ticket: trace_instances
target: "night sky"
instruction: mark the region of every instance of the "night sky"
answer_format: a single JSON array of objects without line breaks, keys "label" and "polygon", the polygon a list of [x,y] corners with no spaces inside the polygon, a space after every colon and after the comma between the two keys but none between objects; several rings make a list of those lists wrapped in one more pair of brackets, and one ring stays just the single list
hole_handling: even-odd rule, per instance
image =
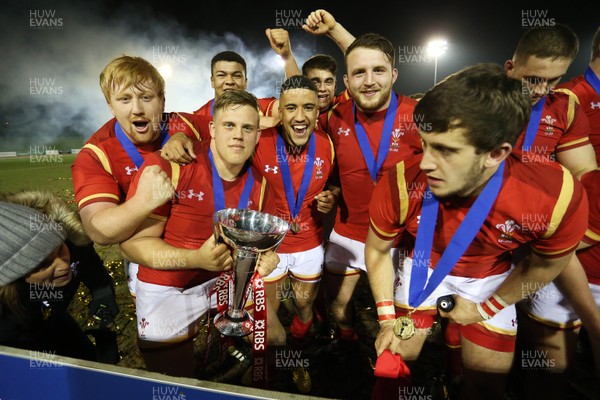
[{"label": "night sky", "polygon": [[0,10],[0,35],[2,42],[0,117],[2,122],[0,151],[25,151],[29,146],[67,143],[79,146],[111,116],[98,85],[98,74],[112,58],[124,54],[142,56],[159,68],[171,68],[171,75],[166,77],[166,110],[192,112],[213,96],[209,81],[211,56],[222,50],[234,50],[243,55],[248,64],[249,89],[260,97],[275,96],[284,76],[282,66],[270,48],[264,32],[265,28],[284,27],[290,31],[293,50],[299,65],[314,53],[327,53],[339,60],[338,89],[342,91],[344,67],[342,53],[329,38],[312,36],[301,29],[300,24],[312,10],[325,8],[354,35],[370,32],[378,32],[388,37],[405,57],[396,57],[399,76],[394,89],[403,94],[426,91],[433,83],[433,62],[423,62],[423,50],[427,41],[437,35],[448,39],[448,53],[438,59],[438,80],[466,66],[481,62],[503,63],[511,57],[518,40],[529,24],[568,23],[580,38],[580,51],[566,78],[582,73],[589,62],[591,39],[600,21],[592,11],[568,2],[569,9],[534,6],[510,6],[481,2],[479,8],[420,1],[410,5],[392,0],[370,1],[359,7],[347,7],[348,2],[328,1],[197,1],[194,11],[176,1],[129,0],[126,5],[116,1],[91,1],[73,5],[66,1],[33,2],[9,0]]}]

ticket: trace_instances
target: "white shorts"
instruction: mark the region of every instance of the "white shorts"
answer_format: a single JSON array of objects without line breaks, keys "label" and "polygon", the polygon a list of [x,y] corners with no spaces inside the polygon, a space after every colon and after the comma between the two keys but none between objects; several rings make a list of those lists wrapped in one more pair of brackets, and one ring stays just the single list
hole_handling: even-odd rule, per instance
[{"label": "white shorts", "polygon": [[128,289],[131,295],[134,299],[136,295],[136,287],[138,282],[137,275],[139,268],[139,264],[131,262],[127,260],[124,260],[125,272],[127,283]]},{"label": "white shorts", "polygon": [[[437,299],[442,296],[450,294],[455,294],[468,300],[478,303],[482,302],[489,298],[502,283],[510,273],[510,270],[501,274],[478,279],[447,275],[440,284],[425,300],[417,309],[420,310],[437,310]],[[505,308],[490,319],[479,323],[487,329],[491,331],[508,335],[512,335],[516,334],[517,327],[516,310],[514,305]],[[410,283],[410,278],[412,267],[412,259],[407,257],[404,260],[402,268],[396,270],[395,294],[394,298],[396,306],[401,308],[408,309],[408,298]],[[428,278],[432,275],[433,269],[428,268]]]},{"label": "white shorts", "polygon": [[177,342],[195,337],[199,330],[201,317],[211,308],[216,308],[216,293],[209,301],[210,291],[217,279],[217,277],[200,285],[186,289],[149,283],[141,281],[137,282],[136,311],[138,335],[140,339],[158,342]]},{"label": "white shorts", "polygon": [[[366,272],[365,253],[365,243],[342,236],[335,231],[335,228],[331,233],[325,254],[325,269],[330,272],[336,275],[354,275],[358,274],[362,271]],[[403,249],[395,248],[391,248],[390,253],[395,265],[398,265],[404,253]]]},{"label": "white shorts", "polygon": [[322,274],[322,269],[324,257],[324,248],[320,245],[312,249],[306,251],[291,253],[278,253],[280,261],[275,269],[268,276],[263,278],[266,283],[274,282],[282,278],[288,274],[295,279],[306,282],[316,282],[320,281]]},{"label": "white shorts", "polygon": [[[539,322],[552,327],[561,329],[578,328],[582,323],[578,316],[555,284],[551,282],[539,290],[530,298],[520,303],[521,309],[533,319]],[[590,290],[599,308],[600,306],[600,285],[589,284]]]}]

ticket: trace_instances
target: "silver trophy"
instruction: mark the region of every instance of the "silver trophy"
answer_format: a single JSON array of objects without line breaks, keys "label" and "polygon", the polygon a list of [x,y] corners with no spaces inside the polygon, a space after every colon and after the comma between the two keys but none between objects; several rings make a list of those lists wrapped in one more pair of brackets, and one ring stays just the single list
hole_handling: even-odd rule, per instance
[{"label": "silver trophy", "polygon": [[228,310],[217,314],[214,319],[214,325],[221,334],[228,336],[245,336],[253,332],[253,319],[245,309],[247,287],[254,271],[258,254],[276,248],[281,242],[289,229],[289,224],[282,219],[266,213],[244,209],[234,209],[230,208],[215,212],[213,219],[214,234],[217,242],[222,241],[233,248],[233,289],[230,293],[228,304]]}]

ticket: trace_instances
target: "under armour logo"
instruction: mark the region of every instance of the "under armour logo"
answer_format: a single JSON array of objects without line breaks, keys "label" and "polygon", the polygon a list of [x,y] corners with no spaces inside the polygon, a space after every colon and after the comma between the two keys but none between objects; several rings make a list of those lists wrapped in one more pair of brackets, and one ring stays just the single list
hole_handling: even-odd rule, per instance
[{"label": "under armour logo", "polygon": [[271,170],[274,174],[278,174],[278,166],[274,166],[273,168],[270,168],[270,165],[265,165],[265,169],[264,172],[267,173],[271,172]]},{"label": "under armour logo", "polygon": [[590,105],[591,109],[594,109],[599,108],[600,110],[600,102],[590,102]]},{"label": "under armour logo", "polygon": [[344,136],[349,136],[350,128],[348,128],[345,130],[341,127],[339,127],[338,130],[337,134],[339,135],[344,134]]},{"label": "under armour logo", "polygon": [[127,173],[127,175],[132,175],[133,172],[138,171],[138,168],[136,167],[131,168],[128,166],[126,166],[125,169]]},{"label": "under armour logo", "polygon": [[202,201],[204,193],[203,192],[195,193],[194,193],[193,189],[191,189],[188,191],[187,198],[189,199],[193,199],[191,198],[195,197],[199,200],[197,201]]}]

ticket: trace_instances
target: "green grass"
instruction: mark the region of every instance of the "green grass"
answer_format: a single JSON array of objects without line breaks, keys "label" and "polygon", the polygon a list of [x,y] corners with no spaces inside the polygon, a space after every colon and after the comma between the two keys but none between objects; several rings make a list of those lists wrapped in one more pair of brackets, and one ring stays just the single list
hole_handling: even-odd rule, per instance
[{"label": "green grass", "polygon": [[[69,154],[52,156],[39,155],[5,158],[0,158],[0,191],[13,193],[24,190],[47,190],[56,193],[74,208],[76,208],[71,173],[71,168],[76,156]],[[121,256],[118,246],[96,246],[99,255],[104,261],[120,260]]]},{"label": "green grass", "polygon": [[73,163],[76,155],[66,154],[51,156],[36,155],[20,157],[6,158],[0,158],[0,191],[7,192],[15,192],[23,190],[47,190],[58,194],[70,204],[74,203],[73,187],[71,173],[71,166]]}]

